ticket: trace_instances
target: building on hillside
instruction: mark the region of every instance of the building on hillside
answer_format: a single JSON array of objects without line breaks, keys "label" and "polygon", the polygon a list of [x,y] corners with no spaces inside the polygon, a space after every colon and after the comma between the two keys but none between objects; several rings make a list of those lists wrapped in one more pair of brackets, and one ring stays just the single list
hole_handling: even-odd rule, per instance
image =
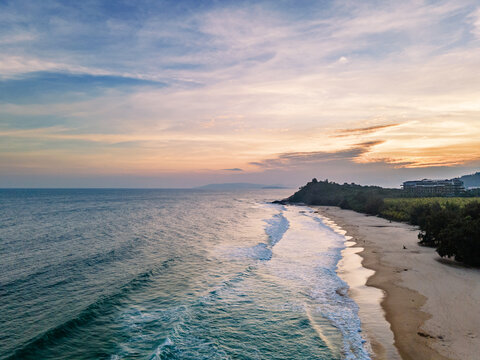
[{"label": "building on hillside", "polygon": [[404,191],[412,195],[421,196],[452,196],[457,195],[465,191],[464,183],[460,179],[456,178],[454,179],[437,180],[423,179],[424,180],[407,181],[403,183],[402,187]]}]

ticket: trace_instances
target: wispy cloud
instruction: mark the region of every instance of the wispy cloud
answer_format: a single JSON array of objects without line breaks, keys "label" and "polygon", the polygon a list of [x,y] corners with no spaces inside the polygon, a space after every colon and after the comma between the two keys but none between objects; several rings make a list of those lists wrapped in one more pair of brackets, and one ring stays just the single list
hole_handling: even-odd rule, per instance
[{"label": "wispy cloud", "polygon": [[469,18],[471,19],[472,26],[472,30],[471,30],[475,37],[476,36],[479,40],[480,38],[480,7],[477,8],[477,9],[472,12]]},{"label": "wispy cloud", "polygon": [[362,155],[371,150],[371,148],[384,142],[382,141],[370,141],[358,144],[357,144],[350,148],[331,152],[320,151],[308,152],[295,152],[279,154],[279,155],[273,158],[266,159],[259,161],[251,162],[250,164],[258,167],[270,169],[275,168],[294,168],[298,166],[311,165],[332,161],[336,161],[351,162],[358,158]]},{"label": "wispy cloud", "polygon": [[243,169],[239,168],[226,168],[228,169],[223,169],[221,170],[228,171],[239,172],[243,172]]},{"label": "wispy cloud", "polygon": [[94,1],[75,6],[59,1],[47,0],[40,3],[20,0],[0,4],[0,133],[4,163],[2,170],[28,168],[34,164],[46,169],[71,159],[76,166],[92,173],[104,168],[143,172],[151,171],[217,171],[236,176],[291,166],[340,162],[344,164],[384,164],[388,167],[414,167],[457,166],[478,160],[480,77],[479,13],[478,4],[471,0],[451,1],[356,2],[344,1],[302,3],[269,1],[250,3],[152,2],[139,5]]},{"label": "wispy cloud", "polygon": [[0,79],[0,92],[2,95],[0,99],[0,103],[22,104],[37,103],[63,103],[67,101],[71,102],[85,99],[85,97],[89,97],[98,96],[102,90],[113,88],[117,90],[123,90],[141,86],[146,87],[154,87],[161,88],[167,85],[158,81],[144,80],[136,78],[118,76],[48,72],[31,72],[23,76],[10,79]]},{"label": "wispy cloud", "polygon": [[[86,67],[84,66],[59,62],[52,60],[46,60],[30,55],[9,55],[5,54],[0,55],[0,78],[6,79],[13,78],[17,76],[31,73],[44,72],[59,72],[75,74],[106,75],[113,75],[110,71]],[[0,41],[0,46],[7,44],[6,40],[3,44]]]},{"label": "wispy cloud", "polygon": [[400,124],[396,123],[398,124],[391,124],[377,125],[359,128],[345,129],[341,129],[336,131],[340,134],[334,136],[340,137],[349,136],[368,134],[370,134],[376,132],[379,130],[397,126]]},{"label": "wispy cloud", "polygon": [[450,118],[438,119],[434,121],[425,122],[420,120],[409,122],[395,128],[389,133],[389,140],[380,145],[372,152],[364,154],[356,160],[360,163],[381,162],[392,164],[397,167],[407,167],[411,168],[420,167],[455,166],[476,162],[480,159],[480,138],[480,124],[469,121],[459,116],[454,119]]}]

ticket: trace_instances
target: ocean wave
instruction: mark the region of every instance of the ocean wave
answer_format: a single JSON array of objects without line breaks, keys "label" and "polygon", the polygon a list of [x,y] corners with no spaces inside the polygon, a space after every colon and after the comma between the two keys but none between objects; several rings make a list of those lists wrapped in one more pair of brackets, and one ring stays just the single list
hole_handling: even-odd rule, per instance
[{"label": "ocean wave", "polygon": [[276,205],[268,204],[268,206],[280,212],[274,214],[271,218],[262,220],[266,223],[264,230],[268,238],[268,243],[261,242],[251,247],[245,248],[238,248],[233,251],[231,255],[236,258],[250,258],[250,259],[266,261],[271,259],[273,254],[272,249],[282,238],[288,229],[289,227],[289,221],[283,214],[285,207],[281,205]]},{"label": "ocean wave", "polygon": [[10,360],[28,358],[28,356],[35,353],[35,351],[55,344],[58,340],[70,335],[78,330],[91,321],[101,316],[105,316],[109,314],[121,305],[122,300],[130,293],[146,286],[152,281],[154,277],[169,268],[177,259],[174,257],[164,261],[157,266],[145,272],[139,274],[134,278],[119,288],[119,290],[113,294],[101,297],[78,313],[76,317],[68,320],[42,333],[28,341],[18,348],[13,354],[6,359]]},{"label": "ocean wave", "polygon": [[280,209],[280,212],[274,215],[271,219],[264,220],[267,224],[265,231],[269,238],[269,243],[272,247],[280,241],[288,229],[290,225],[288,219],[284,216],[283,212],[286,208],[282,205],[271,205]]},{"label": "ocean wave", "polygon": [[232,256],[237,259],[246,258],[256,260],[270,260],[272,256],[272,251],[269,245],[264,243],[260,243],[256,245],[248,248],[244,248],[236,249],[232,252]]},{"label": "ocean wave", "polygon": [[[92,267],[102,265],[106,265],[113,262],[120,261],[133,257],[136,249],[142,241],[138,237],[122,243],[116,248],[82,257],[75,259],[70,259],[42,267],[36,271],[19,278],[7,281],[0,285],[1,296],[5,296],[11,293],[15,294],[21,288],[27,286],[32,283],[37,284],[47,284],[51,273],[55,278],[59,274],[72,274],[72,278],[77,278],[82,276],[81,270],[86,270],[91,271]],[[50,287],[55,284],[49,284]]]},{"label": "ocean wave", "polygon": [[345,282],[338,278],[331,278],[332,286],[329,291],[323,292],[321,297],[317,297],[321,304],[317,306],[317,310],[323,317],[327,319],[342,333],[343,339],[343,352],[345,360],[370,360],[370,350],[367,345],[365,340],[362,335],[361,323],[358,314],[358,306],[348,295],[348,286]]},{"label": "ocean wave", "polygon": [[342,333],[342,358],[346,360],[371,360],[370,354],[371,350],[362,335],[361,323],[358,314],[358,306],[348,295],[349,286],[337,275],[337,265],[342,256],[341,252],[345,247],[345,233],[332,222],[315,213],[313,209],[300,210],[293,207],[287,215],[293,222],[293,228],[296,232],[294,238],[289,238],[292,245],[299,241],[296,237],[301,237],[304,246],[310,246],[309,251],[305,250],[307,255],[317,254],[310,261],[310,267],[303,262],[299,263],[298,268],[286,269],[282,276],[305,284],[307,291],[306,297],[310,303],[307,314],[315,330],[328,345],[329,339],[321,334],[320,328],[315,323],[312,316],[316,314],[326,320]]}]

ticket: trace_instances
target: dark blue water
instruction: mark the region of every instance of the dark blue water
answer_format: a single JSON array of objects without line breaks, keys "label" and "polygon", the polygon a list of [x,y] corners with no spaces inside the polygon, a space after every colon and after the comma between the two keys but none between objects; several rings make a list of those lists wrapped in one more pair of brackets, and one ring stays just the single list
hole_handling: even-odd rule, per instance
[{"label": "dark blue water", "polygon": [[265,190],[224,192],[188,190],[0,190],[0,359],[361,359],[370,359],[361,336],[356,304],[343,294],[346,286],[337,276],[335,271],[345,239],[321,223],[314,213],[303,208],[270,205],[265,202],[289,195],[290,190]]}]

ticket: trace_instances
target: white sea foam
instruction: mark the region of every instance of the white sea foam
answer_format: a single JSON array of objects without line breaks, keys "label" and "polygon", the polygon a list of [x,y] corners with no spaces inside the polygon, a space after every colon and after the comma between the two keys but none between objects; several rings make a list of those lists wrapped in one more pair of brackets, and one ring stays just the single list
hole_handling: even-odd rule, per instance
[{"label": "white sea foam", "polygon": [[257,244],[251,247],[245,248],[238,248],[232,251],[231,255],[237,258],[248,258],[258,260],[270,260],[272,256],[272,249],[282,238],[289,227],[289,223],[283,214],[286,208],[282,206],[270,204],[263,204],[263,207],[274,212],[271,217],[263,220],[266,224],[264,229],[265,233],[268,237],[267,243],[263,242]]},{"label": "white sea foam", "polygon": [[[306,207],[289,207],[274,205],[264,205],[267,209],[268,219],[256,218],[254,223],[258,232],[258,244],[232,250],[231,244],[214,253],[224,261],[217,277],[209,277],[208,288],[197,297],[188,299],[185,305],[152,310],[132,306],[121,318],[130,337],[127,343],[119,345],[126,351],[117,353],[127,358],[130,353],[129,348],[145,342],[154,344],[148,355],[150,360],[156,360],[171,356],[187,359],[227,359],[236,352],[253,359],[268,358],[272,347],[281,352],[283,343],[288,354],[280,358],[314,358],[358,360],[370,360],[369,351],[362,334],[357,305],[348,296],[348,285],[337,276],[336,269],[346,242],[344,234]],[[161,333],[148,332],[149,325],[154,323],[165,325]],[[287,342],[292,339],[303,347],[306,355],[297,354],[295,344]],[[263,220],[265,234],[261,235],[258,226]],[[262,342],[270,333],[272,337],[267,345]],[[256,340],[255,331],[267,335]],[[322,342],[329,350],[318,346],[318,341]],[[247,244],[255,244],[255,238]]]},{"label": "white sea foam", "polygon": [[150,359],[151,360],[160,360],[163,353],[165,347],[172,346],[173,346],[173,342],[171,341],[169,337],[167,337],[163,342],[163,343],[156,348],[154,353]]},{"label": "white sea foam", "polygon": [[264,243],[260,243],[250,248],[244,249],[244,255],[245,255],[251,258],[259,260],[267,260],[271,259],[272,253],[271,249],[268,245]]},{"label": "white sea foam", "polygon": [[[283,214],[290,224],[290,228],[284,235],[282,240],[274,249],[275,260],[270,264],[278,277],[293,281],[308,294],[307,300],[310,304],[309,311],[320,315],[341,332],[343,339],[342,353],[344,358],[348,360],[370,360],[369,348],[361,334],[361,326],[357,304],[348,297],[348,285],[340,279],[336,272],[338,262],[341,258],[341,252],[345,247],[346,240],[343,231],[322,219],[309,208],[289,207]],[[322,339],[328,345],[329,341],[328,336],[322,333]],[[322,329],[318,324],[312,324],[312,328],[317,329]],[[311,313],[307,313],[311,323],[314,317]]]},{"label": "white sea foam", "polygon": [[264,220],[267,224],[265,231],[269,238],[269,242],[271,246],[273,246],[280,241],[283,236],[289,227],[289,223],[287,219],[283,214],[285,210],[285,206],[274,205],[279,209],[279,213],[275,214],[271,219]]}]

